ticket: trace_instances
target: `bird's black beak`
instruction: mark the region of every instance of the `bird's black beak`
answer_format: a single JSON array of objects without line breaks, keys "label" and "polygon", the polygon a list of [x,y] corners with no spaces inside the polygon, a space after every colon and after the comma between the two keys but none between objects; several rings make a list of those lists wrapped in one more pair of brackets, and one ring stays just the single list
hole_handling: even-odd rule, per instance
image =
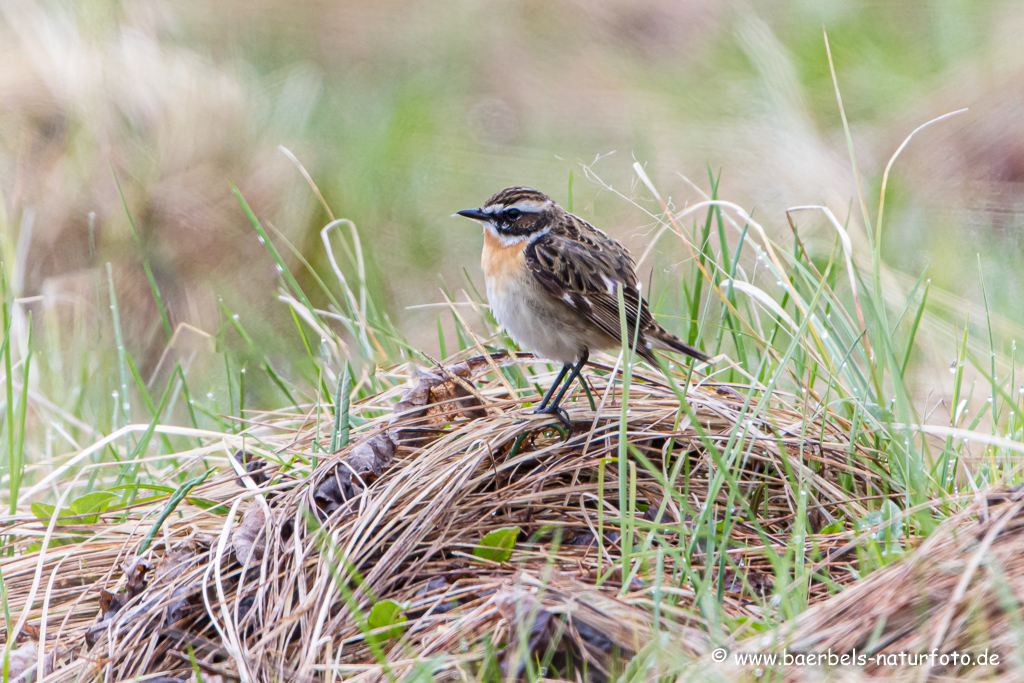
[{"label": "bird's black beak", "polygon": [[481,210],[481,209],[478,208],[474,209],[469,209],[458,211],[457,215],[480,221],[484,221],[489,220],[490,216]]}]

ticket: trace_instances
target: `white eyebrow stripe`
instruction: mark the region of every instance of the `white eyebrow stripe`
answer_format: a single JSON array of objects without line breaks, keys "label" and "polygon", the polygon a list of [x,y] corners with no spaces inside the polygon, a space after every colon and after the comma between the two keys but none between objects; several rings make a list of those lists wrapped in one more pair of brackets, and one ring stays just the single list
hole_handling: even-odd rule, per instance
[{"label": "white eyebrow stripe", "polygon": [[521,200],[507,207],[511,209],[513,208],[525,213],[538,213],[553,205],[553,201],[549,200],[542,202],[535,200]]},{"label": "white eyebrow stripe", "polygon": [[502,204],[496,204],[485,207],[482,212],[491,215],[500,214],[504,210],[505,206]]}]

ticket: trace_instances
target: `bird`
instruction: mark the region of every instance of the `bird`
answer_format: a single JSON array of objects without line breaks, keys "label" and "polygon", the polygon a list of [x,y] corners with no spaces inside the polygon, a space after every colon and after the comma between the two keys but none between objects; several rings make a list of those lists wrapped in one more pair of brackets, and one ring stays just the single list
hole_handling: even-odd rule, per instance
[{"label": "bird", "polygon": [[559,404],[588,361],[592,351],[622,347],[618,292],[623,294],[629,342],[636,335],[635,353],[649,364],[656,365],[654,349],[676,352],[706,362],[709,356],[664,329],[651,314],[643,294],[633,258],[625,246],[562,207],[541,191],[516,185],[497,192],[480,207],[458,211],[454,214],[480,222],[484,229],[484,242],[481,261],[488,302],[494,315],[515,342],[542,357],[562,363],[562,368],[534,413],[554,415],[571,435],[571,420]]}]

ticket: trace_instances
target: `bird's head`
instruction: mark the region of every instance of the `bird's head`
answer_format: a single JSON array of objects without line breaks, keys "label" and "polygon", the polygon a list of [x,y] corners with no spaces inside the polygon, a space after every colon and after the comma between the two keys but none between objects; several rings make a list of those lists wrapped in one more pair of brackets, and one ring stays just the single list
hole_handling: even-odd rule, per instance
[{"label": "bird's head", "polygon": [[494,195],[480,208],[458,211],[457,215],[480,221],[486,229],[505,246],[515,245],[550,230],[554,221],[563,210],[551,198],[540,192],[530,188],[517,186],[504,189]]}]

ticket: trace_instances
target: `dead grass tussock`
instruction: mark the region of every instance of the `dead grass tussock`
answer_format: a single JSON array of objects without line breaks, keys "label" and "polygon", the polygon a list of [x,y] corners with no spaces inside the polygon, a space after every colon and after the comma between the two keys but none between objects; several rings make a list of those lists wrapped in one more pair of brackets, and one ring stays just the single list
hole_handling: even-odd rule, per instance
[{"label": "dead grass tussock", "polygon": [[[981,491],[962,511],[950,517],[915,550],[898,563],[885,567],[831,598],[819,603],[769,636],[751,639],[737,647],[742,652],[780,652],[785,648],[789,653],[859,652],[869,656],[881,654],[887,658],[868,660],[858,676],[875,679],[904,675],[909,680],[954,680],[1020,681],[1022,623],[1020,619],[1019,596],[1024,595],[1024,561],[1020,546],[1024,527],[1024,488],[996,488]],[[969,653],[973,657],[988,653],[990,665],[957,665],[950,658],[902,669],[887,665],[901,654],[934,653],[944,655]],[[814,680],[821,670],[817,667],[777,667],[787,680]],[[724,677],[738,680],[754,671],[723,670]]]},{"label": "dead grass tussock", "polygon": [[[804,559],[822,562],[808,599],[819,601],[852,579],[853,554],[827,558],[851,539],[866,507],[836,480],[851,475],[863,497],[880,493],[871,454],[848,442],[844,418],[792,395],[764,393],[762,387],[722,386],[695,372],[685,393],[703,437],[662,375],[636,367],[628,407],[628,440],[634,449],[626,490],[635,512],[620,523],[617,455],[621,388],[611,365],[599,357],[586,372],[596,410],[579,390],[570,406],[576,434],[565,442],[547,419],[526,415],[504,371],[519,361],[502,356],[468,358],[421,374],[411,390],[402,372],[394,371],[395,388],[352,407],[353,440],[336,454],[325,455],[334,416],[328,408],[302,415],[263,414],[241,435],[226,435],[216,454],[197,450],[181,467],[219,466],[220,472],[188,492],[142,553],[143,541],[169,503],[166,495],[105,513],[88,540],[30,552],[29,543],[87,530],[42,524],[26,513],[5,520],[3,534],[16,538],[20,554],[2,567],[21,640],[45,643],[49,681],[120,680],[152,673],[183,681],[193,676],[187,645],[192,645],[202,675],[251,680],[369,680],[426,667],[432,677],[475,675],[492,647],[507,672],[523,669],[525,650],[537,657],[571,658],[597,681],[665,641],[679,662],[700,656],[729,629],[702,616],[686,572],[705,573],[709,540],[694,533],[696,519],[709,497],[717,507],[750,505],[757,518],[740,515],[727,532],[730,563],[712,567],[728,617],[765,619],[775,574],[768,557],[789,553],[801,482],[809,493],[810,533],[837,522],[842,532],[808,535]],[[408,620],[401,638],[366,637],[366,615],[373,604],[388,598],[404,605]],[[523,532],[508,563],[475,558],[472,552],[486,532],[513,525]],[[739,436],[742,458],[726,463],[706,447]],[[632,574],[622,577],[623,533],[634,538]],[[737,477],[736,494],[716,476],[723,465]]]}]

